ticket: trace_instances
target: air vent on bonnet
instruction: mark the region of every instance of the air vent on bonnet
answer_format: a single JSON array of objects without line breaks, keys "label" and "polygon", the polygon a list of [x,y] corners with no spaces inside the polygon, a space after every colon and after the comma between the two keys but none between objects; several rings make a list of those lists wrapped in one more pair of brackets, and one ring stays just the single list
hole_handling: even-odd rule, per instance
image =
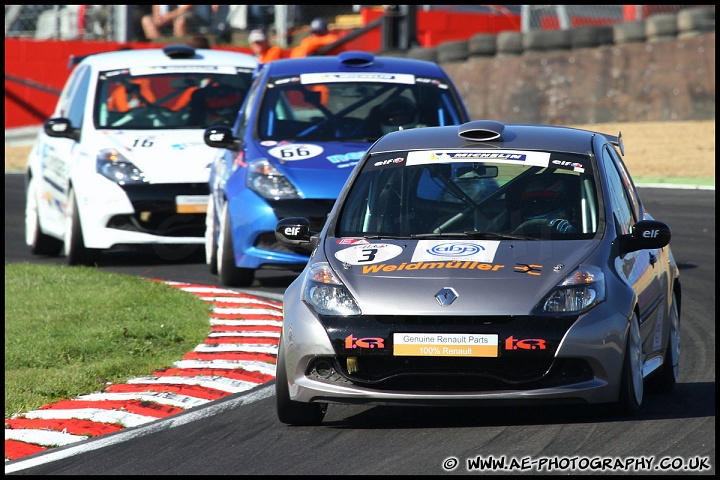
[{"label": "air vent on bonnet", "polygon": [[479,141],[487,141],[499,139],[504,128],[504,124],[496,121],[488,120],[477,120],[468,122],[460,126],[458,131],[458,135],[466,140]]},{"label": "air vent on bonnet", "polygon": [[163,52],[169,57],[173,59],[177,59],[192,58],[195,56],[195,48],[187,45],[174,44],[176,45],[168,45],[163,48]]},{"label": "air vent on bonnet", "polygon": [[338,58],[341,64],[352,67],[366,67],[372,65],[374,62],[374,55],[366,52],[360,51],[346,51],[348,52],[343,52],[338,55]]}]

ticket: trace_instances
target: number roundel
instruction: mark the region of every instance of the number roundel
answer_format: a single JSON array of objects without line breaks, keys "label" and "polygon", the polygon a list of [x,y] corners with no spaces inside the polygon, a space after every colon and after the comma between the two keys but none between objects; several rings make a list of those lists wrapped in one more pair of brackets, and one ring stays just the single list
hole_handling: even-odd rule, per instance
[{"label": "number roundel", "polygon": [[323,148],[317,145],[303,144],[282,144],[268,150],[268,154],[276,158],[287,161],[305,160],[319,155],[323,152]]}]

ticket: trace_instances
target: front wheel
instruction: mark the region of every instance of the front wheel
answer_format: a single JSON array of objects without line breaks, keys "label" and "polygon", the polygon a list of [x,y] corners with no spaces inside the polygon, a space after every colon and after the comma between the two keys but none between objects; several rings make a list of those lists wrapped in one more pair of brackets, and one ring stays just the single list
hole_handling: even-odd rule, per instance
[{"label": "front wheel", "polygon": [[209,197],[206,215],[205,246],[205,258],[211,274],[216,275],[218,274],[218,270],[217,253],[218,249],[217,234],[217,230],[215,227],[215,222],[214,201],[211,194]]},{"label": "front wheel", "polygon": [[655,391],[662,393],[668,393],[673,390],[677,382],[679,373],[680,343],[680,323],[679,312],[677,304],[676,294],[672,293],[672,303],[670,307],[668,341],[665,355],[661,369],[649,382],[649,386]]},{"label": "front wheel", "polygon": [[291,425],[311,426],[320,425],[327,411],[327,403],[304,403],[291,400],[290,396],[282,343],[282,338],[278,347],[278,352],[276,368],[276,382],[275,386],[276,398],[276,412],[280,422]]},{"label": "front wheel", "polygon": [[633,414],[640,410],[643,401],[644,391],[643,365],[642,348],[639,326],[639,322],[636,314],[631,318],[626,346],[623,358],[623,364],[619,396],[618,400],[615,406],[616,413],[624,416],[628,416]]},{"label": "front wheel", "polygon": [[41,255],[56,256],[60,254],[63,246],[63,242],[42,232],[40,225],[40,220],[39,207],[37,198],[37,180],[34,178],[30,178],[28,184],[26,196],[25,223],[25,231],[26,243],[30,248],[30,252],[34,255]]},{"label": "front wheel", "polygon": [[99,261],[100,255],[100,250],[96,249],[90,249],[85,246],[77,200],[72,187],[68,193],[68,203],[66,213],[66,223],[64,245],[64,253],[67,259],[68,265],[74,265],[93,266]]},{"label": "front wheel", "polygon": [[220,225],[220,239],[218,244],[217,257],[218,273],[221,283],[226,286],[237,287],[247,287],[251,286],[254,279],[254,270],[250,269],[237,267],[235,263],[229,208],[227,202],[225,202],[222,209]]}]

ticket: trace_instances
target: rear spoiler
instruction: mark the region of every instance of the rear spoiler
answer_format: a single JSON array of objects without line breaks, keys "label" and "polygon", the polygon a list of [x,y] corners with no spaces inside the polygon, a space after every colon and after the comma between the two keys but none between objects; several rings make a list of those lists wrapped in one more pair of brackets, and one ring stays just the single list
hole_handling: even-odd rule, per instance
[{"label": "rear spoiler", "polygon": [[621,132],[619,131],[617,136],[610,135],[606,134],[602,134],[610,143],[619,148],[621,155],[624,156],[624,146]]}]

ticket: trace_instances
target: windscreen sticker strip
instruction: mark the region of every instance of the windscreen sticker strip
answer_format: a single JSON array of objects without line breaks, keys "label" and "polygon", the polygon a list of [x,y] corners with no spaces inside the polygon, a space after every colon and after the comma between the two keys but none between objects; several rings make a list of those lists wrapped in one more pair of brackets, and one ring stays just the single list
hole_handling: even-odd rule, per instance
[{"label": "windscreen sticker strip", "polygon": [[354,82],[377,82],[412,85],[415,83],[415,76],[410,74],[374,73],[318,73],[300,74],[301,84],[331,83]]},{"label": "windscreen sticker strip", "polygon": [[451,162],[476,162],[480,161],[496,163],[521,164],[531,166],[547,167],[549,165],[550,153],[546,152],[514,150],[457,150],[430,150],[414,151],[408,152],[407,161],[407,166]]},{"label": "windscreen sticker strip", "polygon": [[168,66],[146,67],[130,67],[130,73],[132,76],[176,73],[212,73],[233,75],[237,73],[238,71],[237,67],[227,66],[193,65],[189,65],[185,66]]}]

